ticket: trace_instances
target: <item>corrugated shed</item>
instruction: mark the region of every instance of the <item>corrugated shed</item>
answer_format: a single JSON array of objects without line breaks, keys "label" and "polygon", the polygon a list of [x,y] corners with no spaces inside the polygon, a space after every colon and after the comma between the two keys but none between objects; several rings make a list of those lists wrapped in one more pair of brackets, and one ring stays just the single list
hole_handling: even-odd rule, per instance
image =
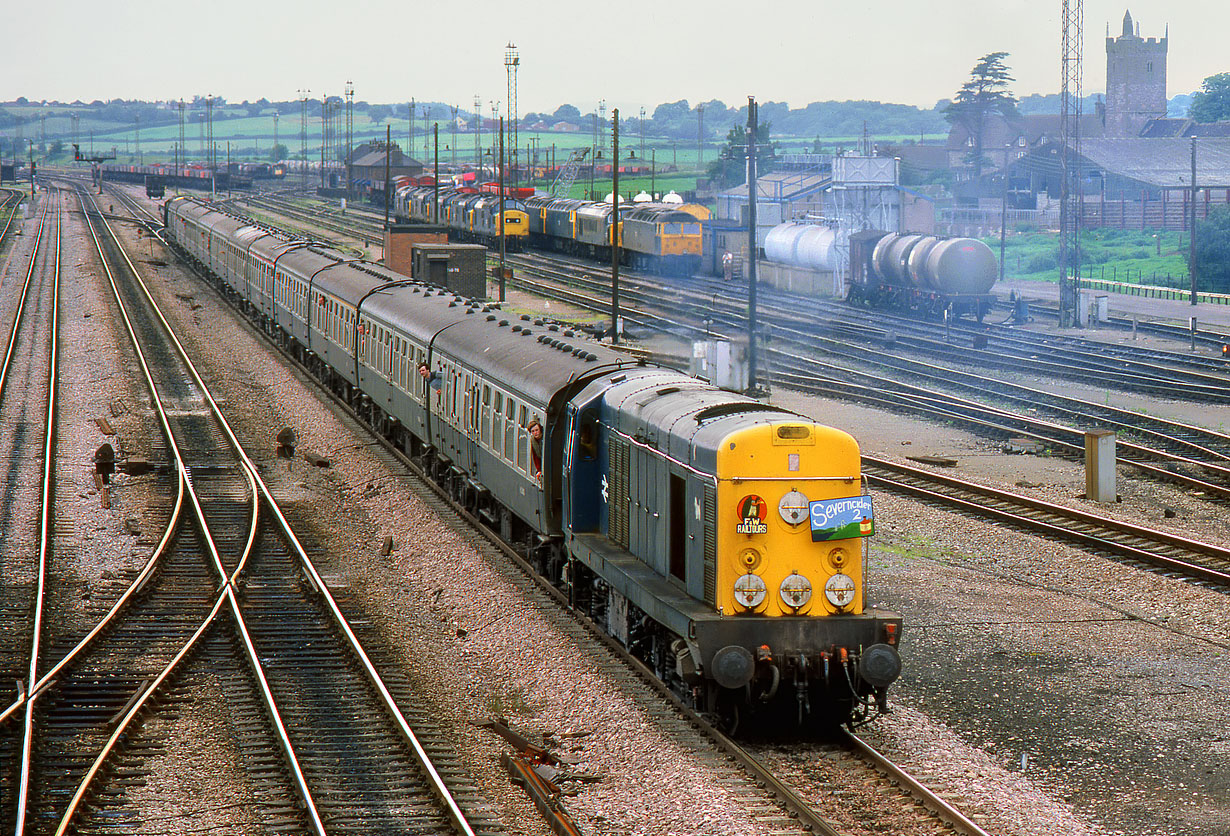
[{"label": "corrugated shed", "polygon": [[[1082,157],[1108,172],[1161,188],[1176,188],[1191,187],[1191,140],[1186,138],[1159,138],[1153,139],[1127,138],[1082,141],[1081,150]],[[1203,188],[1230,188],[1230,137],[1208,137],[1196,140],[1197,150],[1196,184]]]}]

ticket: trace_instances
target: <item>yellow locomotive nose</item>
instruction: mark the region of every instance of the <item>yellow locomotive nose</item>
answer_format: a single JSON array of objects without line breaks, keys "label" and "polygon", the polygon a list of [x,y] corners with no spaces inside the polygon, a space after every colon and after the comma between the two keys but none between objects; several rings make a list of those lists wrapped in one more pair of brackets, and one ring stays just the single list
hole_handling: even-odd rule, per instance
[{"label": "yellow locomotive nose", "polygon": [[[861,463],[857,446],[848,434],[818,424],[795,423],[763,424],[739,430],[725,440],[718,455],[717,538],[717,605],[727,612],[773,616],[816,616],[857,614],[863,612],[861,538],[874,532],[869,497],[862,496]],[[765,594],[750,594],[763,588]]]}]

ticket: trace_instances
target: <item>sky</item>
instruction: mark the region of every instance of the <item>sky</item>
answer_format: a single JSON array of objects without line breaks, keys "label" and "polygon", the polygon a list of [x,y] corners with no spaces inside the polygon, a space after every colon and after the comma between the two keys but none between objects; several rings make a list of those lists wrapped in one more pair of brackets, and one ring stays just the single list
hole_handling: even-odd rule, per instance
[{"label": "sky", "polygon": [[[518,3],[471,0],[465,3],[373,0],[279,2],[214,0],[208,3],[50,0],[50,6],[18,2],[4,12],[10,37],[0,55],[0,100],[177,99],[212,93],[233,101],[339,94],[353,80],[357,100],[386,103],[420,100],[453,103],[471,111],[476,94],[488,111],[493,100],[506,100],[505,46],[512,42],[519,49],[518,112],[551,111],[565,102],[592,112],[600,99],[629,117],[664,102],[720,100],[736,108],[750,95],[799,107],[811,101],[865,99],[929,107],[958,90],[980,55],[1005,50],[1018,96],[1059,91],[1060,0],[868,0],[845,3],[790,0],[756,4],[686,0],[641,4],[540,0]],[[1195,91],[1207,75],[1230,71],[1224,33],[1230,31],[1230,3],[1223,0],[1174,0],[1129,7],[1144,37],[1161,37],[1169,23],[1168,96]],[[1105,27],[1121,32],[1124,1],[1085,0],[1084,92],[1105,90]],[[759,15],[747,21],[749,6]]]}]

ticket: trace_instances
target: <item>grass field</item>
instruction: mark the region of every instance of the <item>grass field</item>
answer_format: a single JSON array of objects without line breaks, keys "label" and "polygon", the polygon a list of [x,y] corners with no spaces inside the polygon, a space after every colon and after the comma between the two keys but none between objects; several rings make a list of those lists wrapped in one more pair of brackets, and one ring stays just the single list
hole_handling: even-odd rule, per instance
[{"label": "grass field", "polygon": [[[1156,235],[1151,231],[1096,229],[1083,232],[1081,236],[1082,276],[1142,284],[1185,286],[1188,281],[1187,258],[1188,237],[1182,232],[1161,232]],[[1007,235],[1005,251],[1005,273],[1008,277],[1054,281],[1058,281],[1058,234],[1044,232],[1024,232]],[[999,257],[999,236],[992,236],[983,239]]]}]

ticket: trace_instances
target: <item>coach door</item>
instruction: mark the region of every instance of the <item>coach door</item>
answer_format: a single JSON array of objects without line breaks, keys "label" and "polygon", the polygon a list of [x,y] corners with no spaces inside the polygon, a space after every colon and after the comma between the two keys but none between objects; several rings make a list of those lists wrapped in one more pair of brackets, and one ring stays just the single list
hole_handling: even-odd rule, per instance
[{"label": "coach door", "polygon": [[599,530],[601,506],[610,495],[609,484],[603,475],[602,463],[599,457],[599,412],[598,397],[583,405],[569,403],[567,409],[565,459],[562,478],[563,510],[563,526],[575,532],[590,532]]}]

